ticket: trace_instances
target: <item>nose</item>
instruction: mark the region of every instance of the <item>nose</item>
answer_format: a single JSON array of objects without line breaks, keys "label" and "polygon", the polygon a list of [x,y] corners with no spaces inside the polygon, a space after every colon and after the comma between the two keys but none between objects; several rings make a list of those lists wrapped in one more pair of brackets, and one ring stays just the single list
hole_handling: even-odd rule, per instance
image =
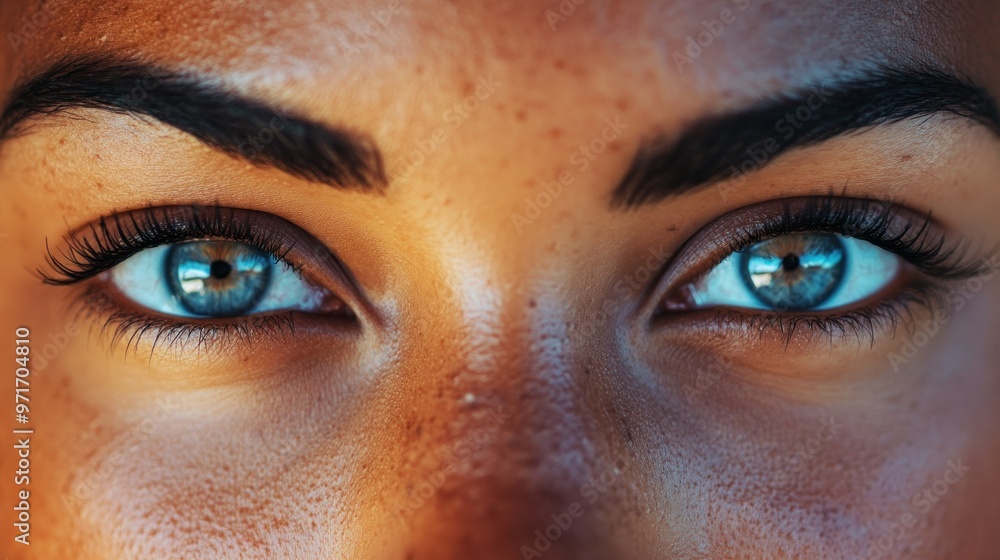
[{"label": "nose", "polygon": [[402,459],[394,477],[398,482],[391,514],[398,532],[391,538],[399,544],[390,556],[409,559],[492,558],[586,559],[615,557],[603,545],[602,533],[607,527],[606,512],[613,501],[624,464],[609,458],[615,456],[593,410],[604,398],[598,386],[590,383],[583,354],[568,342],[567,328],[558,311],[526,301],[521,309],[508,307],[494,318],[479,316],[475,325],[466,325],[449,340],[448,362],[407,372],[400,395],[406,395],[399,409],[408,411],[397,423]]}]

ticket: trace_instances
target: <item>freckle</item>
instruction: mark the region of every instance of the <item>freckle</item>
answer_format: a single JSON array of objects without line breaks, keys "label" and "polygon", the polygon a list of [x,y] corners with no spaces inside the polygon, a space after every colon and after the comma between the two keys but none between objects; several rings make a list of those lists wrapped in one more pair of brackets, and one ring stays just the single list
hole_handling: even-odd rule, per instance
[{"label": "freckle", "polygon": [[901,156],[900,162],[904,162],[912,160],[913,156],[909,154],[908,154]]},{"label": "freckle", "polygon": [[622,98],[617,100],[616,105],[617,108],[622,111],[627,111],[629,107],[629,103],[627,99]]},{"label": "freckle", "polygon": [[566,68],[566,64],[565,60],[561,59],[556,59],[554,62],[554,67],[559,70],[562,70]]},{"label": "freckle", "polygon": [[534,308],[535,308],[537,304],[535,300],[534,299],[530,299],[528,303],[529,303],[529,307]]},{"label": "freckle", "polygon": [[678,228],[676,225],[672,225],[666,230],[669,232],[673,232],[678,230]]},{"label": "freckle", "polygon": [[562,133],[561,129],[557,127],[556,128],[552,128],[550,131],[550,135],[553,139],[557,139],[561,137]]},{"label": "freckle", "polygon": [[475,90],[475,83],[471,81],[466,81],[463,87],[463,95],[472,95]]},{"label": "freckle", "polygon": [[522,122],[526,120],[527,116],[526,112],[522,110],[518,110],[515,114],[515,117],[517,120]]},{"label": "freckle", "polygon": [[423,65],[417,65],[415,69],[415,73],[418,75],[422,75],[423,74],[425,69]]},{"label": "freckle", "polygon": [[451,200],[450,198],[446,198],[444,202],[443,201],[443,206],[446,206],[450,205]]}]

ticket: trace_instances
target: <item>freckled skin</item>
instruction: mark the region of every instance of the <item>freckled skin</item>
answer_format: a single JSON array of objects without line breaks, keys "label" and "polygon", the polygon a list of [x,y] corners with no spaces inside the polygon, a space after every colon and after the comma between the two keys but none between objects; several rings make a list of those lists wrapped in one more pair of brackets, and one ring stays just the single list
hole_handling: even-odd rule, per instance
[{"label": "freckled skin", "polygon": [[[737,208],[782,197],[829,194],[897,199],[989,247],[998,244],[1000,142],[985,130],[950,121],[900,124],[787,154],[731,192],[713,188],[632,213],[612,212],[607,203],[642,139],[681,128],[698,115],[744,105],[758,96],[842,71],[860,62],[923,56],[959,69],[1000,95],[1000,5],[990,0],[924,4],[838,0],[729,2],[589,0],[552,28],[542,3],[409,1],[383,26],[371,15],[389,5],[377,2],[179,0],[175,2],[71,2],[18,49],[0,56],[0,90],[67,53],[114,51],[213,76],[235,89],[326,122],[366,132],[379,143],[393,181],[385,197],[335,191],[215,153],[173,129],[126,117],[93,113],[49,122],[0,150],[0,259],[7,265],[0,284],[0,334],[28,324],[34,332],[32,546],[14,545],[11,523],[0,524],[0,552],[17,559],[301,558],[530,559],[529,546],[547,560],[625,558],[1000,558],[1000,374],[1000,281],[967,292],[912,360],[891,362],[933,314],[916,308],[910,322],[868,338],[726,332],[703,324],[651,325],[652,305],[641,298],[671,255],[710,222]],[[98,337],[100,319],[71,320],[72,289],[45,287],[29,272],[42,265],[45,243],[114,210],[190,202],[266,211],[292,221],[331,247],[355,276],[369,304],[352,329],[317,321],[246,344],[225,340],[152,347],[148,338],[129,349]],[[727,7],[737,12],[733,24],[681,72],[672,56]],[[3,2],[0,20],[5,35],[41,9],[32,2]],[[0,499],[9,519],[14,458],[4,442]],[[446,112],[476,92],[482,80],[497,84],[466,113]],[[354,30],[377,21],[370,43],[358,46]],[[543,207],[536,218],[517,224],[529,201]],[[590,158],[585,151],[599,137],[607,148]]]}]

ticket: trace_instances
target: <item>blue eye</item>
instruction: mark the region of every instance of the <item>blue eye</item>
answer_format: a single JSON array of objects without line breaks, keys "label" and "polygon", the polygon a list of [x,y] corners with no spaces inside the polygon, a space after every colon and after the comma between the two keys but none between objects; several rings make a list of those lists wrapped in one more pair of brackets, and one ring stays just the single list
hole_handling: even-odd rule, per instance
[{"label": "blue eye", "polygon": [[281,310],[319,311],[331,296],[328,291],[308,283],[286,264],[276,261],[269,254],[247,244],[232,241],[204,240],[165,245],[141,251],[109,271],[111,281],[124,295],[140,305],[164,314],[184,317],[225,318]]},{"label": "blue eye", "polygon": [[784,235],[757,243],[740,252],[733,253],[687,289],[688,296],[697,307],[725,306],[780,311],[829,310],[851,305],[872,296],[890,284],[898,273],[901,263],[900,258],[865,241],[836,234],[818,233]]}]

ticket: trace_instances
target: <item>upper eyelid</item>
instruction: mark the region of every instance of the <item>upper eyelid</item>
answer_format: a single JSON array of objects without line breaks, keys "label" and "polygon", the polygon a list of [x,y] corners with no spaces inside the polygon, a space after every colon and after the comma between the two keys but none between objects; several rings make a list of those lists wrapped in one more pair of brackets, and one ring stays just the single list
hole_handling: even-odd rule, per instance
[{"label": "upper eyelid", "polygon": [[50,270],[39,269],[38,273],[46,283],[57,285],[77,284],[106,271],[142,250],[157,246],[209,237],[248,243],[266,252],[300,272],[304,263],[294,257],[306,254],[315,261],[324,261],[321,266],[342,282],[358,290],[353,277],[330,250],[313,236],[287,220],[264,212],[217,206],[191,206],[148,207],[113,213],[69,232],[55,251],[46,239],[46,265]]},{"label": "upper eyelid", "polygon": [[[143,223],[139,216],[155,217],[157,213],[177,221],[178,231],[183,232],[186,219],[204,220],[208,214],[216,216],[220,213],[242,219],[237,225],[243,226],[237,235],[213,235],[219,238],[243,242],[280,257],[300,274],[316,284],[329,290],[349,308],[357,318],[365,317],[375,327],[385,327],[385,319],[368,297],[349,269],[332,250],[315,236],[289,220],[267,212],[220,206],[185,205],[145,207],[122,212],[115,212],[96,221],[77,228],[64,236],[63,245],[56,257],[46,240],[46,263],[51,270],[38,269],[37,273],[45,283],[57,285],[80,284],[97,276],[142,250],[161,245],[196,240],[196,235],[180,234],[168,239],[147,239],[145,244],[132,242],[129,250],[117,256],[111,266],[92,267],[79,253],[74,259],[71,249],[68,256],[65,247],[96,250],[102,241],[106,249],[108,239],[102,239],[101,231],[112,231],[119,242],[123,232],[117,226],[127,223],[133,230]],[[271,243],[270,249],[264,241],[269,239]],[[116,224],[113,230],[109,227],[109,223]],[[103,221],[104,229],[98,227]],[[70,261],[65,264],[60,258]],[[62,276],[53,276],[52,271]]]}]

